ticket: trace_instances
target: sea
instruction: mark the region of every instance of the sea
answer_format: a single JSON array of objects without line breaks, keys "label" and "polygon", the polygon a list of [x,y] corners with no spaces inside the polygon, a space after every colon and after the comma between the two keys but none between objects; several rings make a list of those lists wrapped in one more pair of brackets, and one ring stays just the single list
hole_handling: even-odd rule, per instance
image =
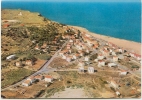
[{"label": "sea", "polygon": [[117,38],[133,41],[141,43],[141,3],[139,2],[51,2],[43,1],[39,2],[31,1],[2,1],[1,4],[1,9],[15,9],[28,10],[32,12],[38,12],[43,16],[49,19],[60,23],[65,24],[83,27],[92,32],[99,34]]}]

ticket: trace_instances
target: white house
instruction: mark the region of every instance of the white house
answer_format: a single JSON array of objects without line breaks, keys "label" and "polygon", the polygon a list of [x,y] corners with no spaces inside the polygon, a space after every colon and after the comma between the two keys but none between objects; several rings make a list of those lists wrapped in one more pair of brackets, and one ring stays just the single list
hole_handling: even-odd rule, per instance
[{"label": "white house", "polygon": [[89,61],[89,57],[87,55],[85,58],[85,61]]},{"label": "white house", "polygon": [[121,95],[119,91],[117,91],[115,92],[117,96],[120,96]]},{"label": "white house", "polygon": [[53,80],[53,77],[48,75],[44,77],[45,79],[45,81],[50,82],[54,81]]},{"label": "white house", "polygon": [[101,54],[99,54],[97,58],[100,60],[104,59],[105,57]]},{"label": "white house", "polygon": [[73,57],[73,59],[77,59],[76,55],[73,55],[72,59]]},{"label": "white house", "polygon": [[116,54],[113,50],[111,53],[114,57]]},{"label": "white house", "polygon": [[22,85],[25,86],[30,86],[31,85],[31,81],[29,80],[27,80],[23,82]]},{"label": "white house", "polygon": [[31,77],[26,80],[28,80],[32,83],[36,81],[37,80],[33,77]]},{"label": "white house", "polygon": [[113,61],[116,62],[118,61],[118,56],[113,56]]},{"label": "white house", "polygon": [[94,67],[88,67],[88,73],[91,73],[89,74],[94,73]]},{"label": "white house", "polygon": [[84,66],[80,66],[82,67],[79,67],[79,70],[78,68],[79,72],[84,72]]},{"label": "white house", "polygon": [[6,56],[6,60],[10,60],[15,59],[16,56],[15,55],[11,55],[7,57]]},{"label": "white house", "polygon": [[123,50],[119,48],[118,51],[122,53],[123,51]]},{"label": "white house", "polygon": [[128,72],[124,70],[120,72],[119,75],[127,75],[128,73]]},{"label": "white house", "polygon": [[120,88],[119,87],[119,85],[113,80],[111,80],[110,84],[116,89]]},{"label": "white house", "polygon": [[114,67],[118,65],[114,63],[108,63],[108,67]]},{"label": "white house", "polygon": [[16,66],[19,67],[23,66],[22,65],[22,63],[23,62],[20,61],[16,62]]},{"label": "white house", "polygon": [[98,59],[93,60],[96,62],[98,62]]},{"label": "white house", "polygon": [[64,55],[63,54],[62,59],[66,59],[66,55]]},{"label": "white house", "polygon": [[99,62],[98,60],[98,67],[106,66],[105,65],[105,61],[100,60]]},{"label": "white house", "polygon": [[72,58],[72,56],[67,56],[66,59],[66,61],[71,62]]},{"label": "white house", "polygon": [[84,62],[79,62],[78,66],[83,67],[84,66]]}]

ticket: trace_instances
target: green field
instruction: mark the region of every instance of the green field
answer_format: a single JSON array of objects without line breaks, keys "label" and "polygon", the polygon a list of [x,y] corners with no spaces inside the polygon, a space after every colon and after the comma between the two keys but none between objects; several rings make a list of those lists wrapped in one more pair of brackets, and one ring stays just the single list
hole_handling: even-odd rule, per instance
[{"label": "green field", "polygon": [[3,88],[10,85],[15,83],[21,80],[25,77],[30,75],[30,73],[31,75],[33,71],[28,70],[24,68],[20,68],[15,70],[10,71],[6,74],[4,75],[4,79],[1,83],[1,87]]}]

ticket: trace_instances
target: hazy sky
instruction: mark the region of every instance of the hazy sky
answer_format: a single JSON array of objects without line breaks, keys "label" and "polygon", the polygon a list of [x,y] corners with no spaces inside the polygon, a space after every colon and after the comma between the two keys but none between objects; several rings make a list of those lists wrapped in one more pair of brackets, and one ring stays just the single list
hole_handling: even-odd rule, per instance
[{"label": "hazy sky", "polygon": [[50,1],[55,2],[141,2],[141,0],[0,0],[3,1],[38,1],[39,2],[43,1],[47,1],[50,2],[48,1],[52,2]]}]

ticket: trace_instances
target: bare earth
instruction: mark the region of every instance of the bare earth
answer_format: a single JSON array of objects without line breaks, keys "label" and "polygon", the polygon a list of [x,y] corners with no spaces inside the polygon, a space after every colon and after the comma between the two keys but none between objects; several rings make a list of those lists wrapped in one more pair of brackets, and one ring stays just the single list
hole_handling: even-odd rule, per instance
[{"label": "bare earth", "polygon": [[103,39],[103,40],[114,43],[115,44],[120,47],[124,48],[125,49],[131,50],[131,52],[134,52],[138,54],[141,54],[141,48],[142,44],[137,42],[130,41],[122,39],[115,38],[107,36],[96,34],[98,33],[93,33],[88,31],[87,29],[81,27],[75,26],[71,26],[78,29],[82,32],[84,32],[89,34],[97,38]]},{"label": "bare earth", "polygon": [[53,96],[49,97],[50,98],[88,98],[85,94],[84,90],[82,89],[76,89],[66,88],[65,91],[55,93]]}]

